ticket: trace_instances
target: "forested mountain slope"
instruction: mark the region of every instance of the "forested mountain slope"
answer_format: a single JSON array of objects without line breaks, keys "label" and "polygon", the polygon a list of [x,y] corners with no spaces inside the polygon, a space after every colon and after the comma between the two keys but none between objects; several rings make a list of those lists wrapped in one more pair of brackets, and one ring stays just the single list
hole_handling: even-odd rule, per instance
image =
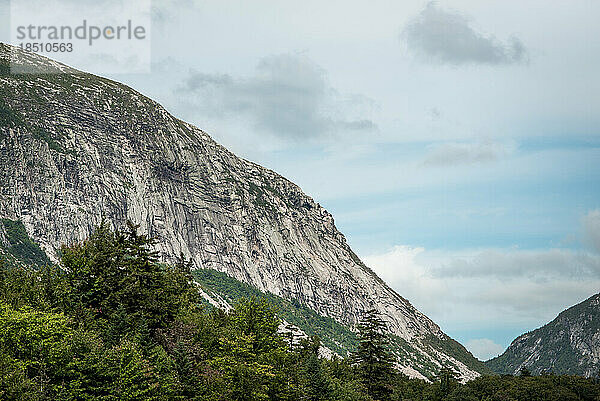
[{"label": "forested mountain slope", "polygon": [[[129,220],[140,224],[140,230],[155,238],[163,261],[172,263],[180,253],[192,260],[196,268],[214,269],[263,291],[297,303],[352,329],[363,311],[374,308],[381,314],[399,347],[399,362],[411,376],[429,376],[446,364],[458,371],[463,379],[473,378],[487,369],[459,344],[450,338],[433,322],[388,286],[356,256],[335,226],[332,216],[297,186],[274,172],[236,156],[212,140],[207,133],[172,116],[163,107],[125,85],[72,69],[50,60],[0,44],[0,217],[21,222],[29,235],[56,261],[59,245],[85,239],[103,217],[116,228]],[[43,74],[11,74],[9,62],[12,53],[13,62]]]}]

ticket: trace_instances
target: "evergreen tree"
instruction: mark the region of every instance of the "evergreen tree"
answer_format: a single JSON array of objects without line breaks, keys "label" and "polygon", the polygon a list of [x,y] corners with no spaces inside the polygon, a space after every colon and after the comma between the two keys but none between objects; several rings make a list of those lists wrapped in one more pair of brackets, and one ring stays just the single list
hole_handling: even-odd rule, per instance
[{"label": "evergreen tree", "polygon": [[443,368],[434,383],[408,378],[394,371],[383,321],[372,311],[367,312],[359,326],[359,343],[351,358],[326,360],[319,357],[320,340],[315,336],[296,342],[293,329],[287,337],[278,330],[281,322],[272,306],[262,298],[243,299],[230,311],[198,307],[199,300],[189,263],[182,258],[173,266],[157,263],[148,238],[138,234],[131,223],[125,231],[112,231],[104,224],[86,241],[63,249],[61,266],[27,267],[0,263],[0,400],[71,401],[79,400],[102,401],[124,400],[257,401],[382,401],[397,400],[464,401],[495,400],[600,401],[600,387],[597,378],[546,375],[532,376],[526,368],[520,376],[482,376],[461,385],[451,369]]},{"label": "evergreen tree", "polygon": [[299,329],[295,326],[291,324],[287,323],[285,327],[285,332],[286,344],[287,342],[289,352],[293,352],[294,351],[296,347],[297,339],[299,336]]},{"label": "evergreen tree", "polygon": [[358,343],[356,351],[352,355],[352,361],[362,382],[369,396],[377,400],[388,400],[392,392],[393,364],[394,358],[389,349],[389,339],[385,333],[386,329],[385,323],[373,308],[365,313],[358,327]]},{"label": "evergreen tree", "polygon": [[157,262],[157,253],[152,250],[153,240],[137,232],[138,227],[129,221],[125,231],[112,231],[104,221],[86,241],[62,249],[61,264],[65,273],[66,285],[64,289],[65,310],[75,316],[77,320],[86,324],[93,324],[94,328],[104,333],[104,339],[112,344],[118,343],[121,336],[131,332],[146,334],[146,338],[167,327],[187,308],[192,310],[199,302],[199,294],[192,281],[189,263],[181,260],[174,266],[168,266]]},{"label": "evergreen tree", "polygon": [[301,369],[303,381],[303,389],[306,396],[305,400],[314,401],[319,401],[329,399],[330,391],[330,384],[327,379],[325,372],[322,366],[322,361],[319,359],[318,354],[321,344],[320,340],[317,336],[313,336],[308,339],[301,340]]},{"label": "evergreen tree", "polygon": [[457,377],[457,373],[449,367],[443,367],[438,374],[439,386],[440,393],[442,398],[446,398],[452,391],[456,387],[458,382]]},{"label": "evergreen tree", "polygon": [[531,371],[526,367],[522,367],[519,372],[521,377],[531,377],[532,375]]}]

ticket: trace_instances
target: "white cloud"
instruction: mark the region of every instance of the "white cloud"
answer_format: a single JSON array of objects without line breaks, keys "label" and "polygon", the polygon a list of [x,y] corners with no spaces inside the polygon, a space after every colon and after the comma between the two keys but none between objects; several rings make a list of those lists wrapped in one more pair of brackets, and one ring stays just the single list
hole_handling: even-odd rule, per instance
[{"label": "white cloud", "polygon": [[437,144],[433,146],[425,157],[423,164],[430,166],[447,166],[463,164],[469,164],[493,162],[512,153],[514,146],[513,144],[505,144],[490,142],[479,142],[475,143],[449,143]]},{"label": "white cloud", "polygon": [[484,249],[462,257],[456,257],[449,261],[445,265],[434,268],[431,273],[440,278],[456,277],[460,278],[493,277],[504,280],[528,278],[536,281],[569,278],[583,279],[587,277],[600,278],[600,256],[589,252],[564,249],[523,250]]},{"label": "white cloud", "polygon": [[406,26],[404,34],[409,49],[422,58],[436,62],[458,65],[471,63],[484,64],[507,64],[525,61],[527,57],[527,52],[522,42],[516,37],[511,37],[507,43],[500,42],[492,35],[486,35],[475,30],[471,25],[469,20],[461,14],[440,9],[434,2],[430,2],[421,13]]},{"label": "white cloud", "polygon": [[303,139],[325,136],[340,133],[362,133],[374,131],[377,127],[374,122],[353,112],[353,108],[362,103],[369,103],[368,99],[355,95],[342,95],[328,84],[325,71],[306,57],[300,55],[284,54],[262,58],[259,62],[254,76],[239,78],[224,74],[191,73],[177,91],[183,101],[192,103],[194,112],[201,112],[207,115],[220,116],[225,119],[242,116],[250,119],[257,130],[270,133],[280,137]]},{"label": "white cloud", "polygon": [[537,250],[501,249],[483,249],[458,251],[428,250],[421,247],[397,246],[382,254],[364,257],[364,261],[393,288],[446,330],[470,327],[479,330],[494,330],[500,321],[504,327],[522,327],[523,331],[538,327],[553,319],[558,313],[597,292],[600,287],[600,255],[579,251],[563,249]]},{"label": "white cloud", "polygon": [[600,253],[600,209],[596,209],[589,212],[583,219],[584,240],[591,248]]},{"label": "white cloud", "polygon": [[432,276],[428,268],[421,263],[418,259],[419,256],[425,253],[425,249],[421,247],[413,247],[400,245],[394,247],[388,252],[382,254],[369,256],[362,258],[366,264],[370,267],[385,281],[389,284],[403,296],[415,304],[416,306],[425,310],[429,313],[439,311],[442,306],[439,300],[450,292],[445,282]]},{"label": "white cloud", "polygon": [[464,345],[473,355],[479,359],[484,361],[492,358],[499,355],[504,351],[504,347],[487,338],[482,338],[478,339],[474,339],[467,341]]}]

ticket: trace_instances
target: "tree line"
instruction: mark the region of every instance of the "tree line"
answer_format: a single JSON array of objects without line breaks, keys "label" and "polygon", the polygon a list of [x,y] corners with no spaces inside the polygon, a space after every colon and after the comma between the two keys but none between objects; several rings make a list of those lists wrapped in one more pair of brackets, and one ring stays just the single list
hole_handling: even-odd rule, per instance
[{"label": "tree line", "polygon": [[160,264],[151,240],[130,223],[123,230],[112,230],[103,222],[87,240],[60,249],[60,263],[35,268],[3,263],[0,269],[0,400],[212,400],[216,401],[285,400],[358,400],[600,400],[600,386],[596,380],[570,376],[486,376],[461,385],[452,369],[444,368],[429,381],[410,379],[395,368],[384,323],[373,310],[364,314],[358,327],[356,350],[349,357],[328,359],[319,356],[320,340],[315,336],[300,339],[291,331],[282,334],[277,310],[266,300],[259,298],[241,299],[229,312],[204,306],[193,280],[191,265],[182,258],[175,265]]}]

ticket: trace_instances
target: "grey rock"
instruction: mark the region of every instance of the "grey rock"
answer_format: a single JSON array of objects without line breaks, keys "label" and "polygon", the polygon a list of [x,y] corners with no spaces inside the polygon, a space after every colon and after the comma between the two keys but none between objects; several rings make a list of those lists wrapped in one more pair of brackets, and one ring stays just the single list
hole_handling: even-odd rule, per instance
[{"label": "grey rock", "polygon": [[[166,262],[172,261],[181,253],[198,267],[215,269],[256,287],[287,299],[296,299],[302,304],[353,328],[364,310],[375,308],[386,321],[391,332],[412,345],[415,360],[430,361],[438,367],[447,362],[454,365],[464,379],[476,377],[483,368],[469,353],[443,333],[437,325],[389,287],[353,253],[342,234],[336,229],[332,215],[301,190],[298,186],[270,170],[236,156],[218,144],[205,132],[170,115],[163,107],[125,85],[66,67],[42,57],[24,53],[6,45],[0,45],[0,104],[12,118],[0,127],[0,217],[22,220],[30,236],[55,260],[61,245],[83,240],[103,218],[114,226],[122,226],[128,219],[140,225],[140,230],[157,239],[157,248]],[[10,58],[24,70],[51,71],[45,74],[12,74],[6,69]],[[453,353],[431,344],[431,338],[457,345],[461,352]],[[406,371],[417,376],[428,373],[405,362]]]},{"label": "grey rock", "polygon": [[589,377],[597,376],[600,371],[600,294],[596,294],[588,299],[562,312],[552,321],[544,326],[533,331],[522,335],[515,339],[504,353],[498,357],[486,362],[491,369],[499,373],[517,374],[525,367],[535,374],[548,373],[581,375]]}]

